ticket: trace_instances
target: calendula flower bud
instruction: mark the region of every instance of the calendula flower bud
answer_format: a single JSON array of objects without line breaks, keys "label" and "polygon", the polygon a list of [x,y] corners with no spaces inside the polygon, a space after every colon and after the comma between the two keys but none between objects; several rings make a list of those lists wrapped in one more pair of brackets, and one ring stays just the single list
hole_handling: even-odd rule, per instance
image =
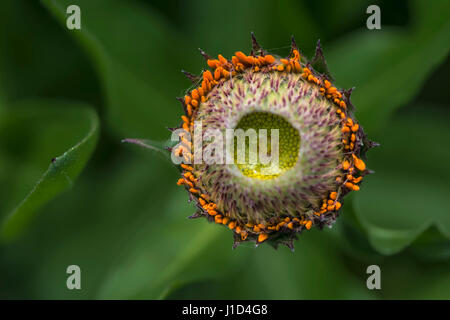
[{"label": "calendula flower bud", "polygon": [[[343,198],[349,191],[358,191],[363,178],[369,171],[361,158],[367,149],[374,145],[366,138],[361,126],[354,117],[350,97],[351,91],[340,90],[333,85],[328,74],[321,74],[312,67],[317,60],[326,66],[319,43],[313,60],[309,64],[292,41],[291,55],[285,58],[280,58],[265,52],[252,35],[253,49],[249,56],[239,51],[229,60],[220,55],[214,60],[203,52],[210,70],[204,71],[200,77],[187,74],[196,85],[182,100],[185,113],[182,117],[182,124],[177,133],[180,137],[180,143],[172,149],[173,155],[183,160],[180,165],[181,175],[178,184],[184,186],[198,207],[198,211],[191,217],[206,217],[209,221],[226,226],[233,232],[236,245],[243,241],[270,242],[276,246],[281,243],[293,248],[292,242],[298,233],[313,227],[331,226],[338,215],[343,203]],[[211,155],[214,161],[198,161],[197,156]],[[214,143],[227,141],[223,148]],[[209,137],[205,132],[213,132],[214,140]],[[201,143],[196,143],[195,136],[200,137]]]}]

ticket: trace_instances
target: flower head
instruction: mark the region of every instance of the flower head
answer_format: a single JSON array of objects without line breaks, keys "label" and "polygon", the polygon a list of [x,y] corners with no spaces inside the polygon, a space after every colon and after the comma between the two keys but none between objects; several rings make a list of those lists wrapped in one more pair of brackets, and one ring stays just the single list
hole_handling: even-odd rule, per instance
[{"label": "flower head", "polygon": [[[200,77],[187,74],[196,85],[181,101],[185,112],[180,129],[176,131],[181,143],[172,149],[173,154],[183,160],[180,164],[181,176],[177,183],[185,187],[198,207],[198,212],[191,217],[206,217],[209,221],[226,226],[234,232],[235,246],[244,241],[254,241],[258,244],[267,241],[275,245],[282,243],[292,248],[296,234],[314,227],[332,226],[343,204],[343,198],[349,191],[358,191],[363,178],[369,171],[361,158],[367,149],[373,145],[365,136],[362,128],[354,117],[350,97],[351,90],[347,91],[340,90],[333,85],[327,72],[320,74],[312,66],[318,61],[326,68],[319,42],[313,61],[307,62],[301,54],[293,40],[289,57],[280,58],[265,52],[252,35],[253,49],[249,56],[239,51],[229,60],[220,55],[214,60],[202,52],[210,69],[203,71]],[[223,139],[216,135],[210,140],[207,132],[218,133],[232,141],[222,148],[215,148],[213,143]],[[196,155],[209,154],[214,161],[195,161]],[[197,128],[200,133],[201,144],[196,143]],[[252,134],[260,144],[252,145],[251,140]],[[262,158],[263,154],[268,155],[269,162]],[[236,132],[244,132],[243,140]],[[234,129],[232,136],[228,136],[229,129]],[[265,133],[267,140],[260,140]]]}]

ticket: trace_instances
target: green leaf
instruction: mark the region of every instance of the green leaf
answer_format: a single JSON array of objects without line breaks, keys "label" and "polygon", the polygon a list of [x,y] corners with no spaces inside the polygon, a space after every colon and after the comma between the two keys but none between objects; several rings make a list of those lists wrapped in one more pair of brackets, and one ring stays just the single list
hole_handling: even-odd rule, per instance
[{"label": "green leaf", "polygon": [[[184,95],[180,88],[186,87],[188,83],[180,71],[183,63],[182,57],[196,54],[197,50],[186,45],[150,7],[136,1],[111,1],[101,0],[95,1],[81,0],[77,1],[65,0],[43,0],[42,3],[59,22],[66,31],[75,38],[92,62],[101,80],[107,107],[106,117],[109,127],[123,137],[150,137],[162,140],[166,134],[164,128],[178,122],[181,107],[174,97]],[[82,30],[66,30],[66,7],[72,4],[80,5],[82,16]],[[178,47],[189,47],[185,52]],[[198,53],[198,63],[202,59]]]},{"label": "green leaf", "polygon": [[381,290],[378,290],[382,298],[386,300],[397,299],[409,300],[426,299],[448,299],[450,294],[449,270],[450,265],[448,260],[437,263],[425,263],[415,257],[405,253],[387,257],[381,261],[376,263],[381,268]]},{"label": "green leaf", "polygon": [[[347,263],[354,262],[343,256],[335,245],[333,230],[312,230],[301,235],[295,245],[295,252],[291,252],[287,247],[280,247],[277,251],[266,245],[261,245],[256,250],[252,244],[244,244],[236,249],[228,259],[228,264],[214,266],[221,269],[221,277],[204,280],[182,286],[178,285],[167,298],[174,299],[184,299],[189,288],[198,290],[186,295],[188,299],[326,299],[370,299],[377,298],[377,294],[367,290],[364,279],[348,268]],[[361,263],[351,265],[355,269],[360,270],[361,276],[366,267]],[[199,290],[201,285],[207,288]]]},{"label": "green leaf", "polygon": [[[446,265],[437,270],[435,268],[435,272],[430,275],[430,279],[425,283],[421,283],[420,290],[415,290],[417,291],[411,299],[436,300],[450,300],[450,278],[449,265]],[[429,272],[429,268],[428,270],[422,270],[425,271],[417,276],[420,277],[424,272]],[[410,280],[414,281],[418,278],[416,278]]]},{"label": "green leaf", "polygon": [[355,208],[357,217],[367,232],[371,243],[376,250],[384,254],[395,254],[410,244],[421,234],[430,227],[435,226],[445,237],[450,238],[450,217],[448,213],[447,196],[450,192],[450,187],[447,183],[450,179],[450,170],[448,166],[450,162],[450,152],[446,146],[450,138],[450,132],[447,121],[443,120],[449,117],[448,112],[440,113],[431,111],[429,106],[426,113],[422,111],[410,114],[402,114],[391,121],[388,127],[378,138],[381,144],[380,148],[374,152],[368,160],[368,166],[377,173],[366,178],[361,190],[355,197]]},{"label": "green leaf", "polygon": [[[257,0],[245,1],[233,0],[227,1],[227,5],[219,1],[209,1],[195,0],[190,2],[189,6],[183,7],[183,17],[187,17],[188,20],[183,28],[185,36],[189,38],[193,38],[196,47],[200,47],[212,56],[222,55],[229,58],[237,51],[241,51],[249,53],[251,49],[251,32],[254,32],[259,43],[266,49],[272,49],[272,53],[279,53],[288,54],[290,46],[290,37],[292,33],[288,26],[279,23],[278,15],[282,13],[278,8],[278,4],[270,0]],[[190,22],[195,20],[195,24]],[[202,67],[206,67],[203,63]]]},{"label": "green leaf", "polygon": [[[89,169],[79,177],[73,189],[45,207],[45,211],[25,236],[11,246],[7,246],[2,255],[0,265],[5,261],[17,261],[17,247],[27,245],[29,254],[19,257],[20,263],[27,275],[22,275],[40,289],[36,296],[42,299],[95,299],[99,289],[112,272],[126,262],[132,252],[139,248],[144,249],[150,243],[161,243],[155,236],[165,235],[157,232],[161,221],[166,221],[169,200],[173,200],[172,189],[179,188],[175,184],[179,174],[174,169],[144,149],[140,152],[130,152],[127,147],[116,142],[113,146],[114,153],[98,153],[95,160],[89,165]],[[65,283],[67,276],[64,271],[68,265],[75,263],[80,266],[82,273],[82,290],[67,290],[66,286],[54,285],[60,283]],[[190,211],[174,211],[170,218],[189,222],[185,217]],[[15,274],[10,277],[11,285],[4,290],[12,291],[21,276]],[[104,136],[97,152],[105,150],[107,140]],[[181,188],[177,191],[183,193],[182,203],[186,204],[186,195]],[[40,264],[33,264],[37,259]],[[148,278],[147,273],[142,278]],[[102,154],[105,158],[101,162]]]},{"label": "green leaf", "polygon": [[[55,22],[41,6],[39,1],[25,1],[5,0],[0,2],[0,55],[0,86],[3,90],[4,97],[8,99],[21,99],[33,96],[83,98],[91,97],[95,95],[93,100],[98,100],[96,93],[98,92],[97,84],[89,80],[96,78],[89,63],[73,41],[67,37],[64,31],[56,26]],[[32,22],[34,28],[30,28],[28,23],[22,23],[25,21]]]},{"label": "green leaf", "polygon": [[170,139],[166,141],[153,141],[146,139],[132,139],[128,138],[121,141],[124,143],[134,144],[136,145],[152,151],[159,156],[160,156],[166,160],[170,161],[172,164],[170,152],[167,148],[172,147],[177,143],[170,140]]},{"label": "green leaf", "polygon": [[238,255],[232,257],[232,236],[230,232],[223,227],[207,223],[206,219],[186,220],[186,216],[191,214],[196,210],[187,204],[187,193],[183,190],[179,189],[171,192],[171,196],[164,209],[165,214],[157,217],[155,221],[149,221],[145,228],[140,227],[142,232],[133,239],[128,253],[117,258],[115,265],[107,275],[98,293],[97,298],[104,299],[155,299],[164,297],[173,285],[180,282],[184,283],[217,277],[225,272],[230,263],[229,259],[237,259]]},{"label": "green leaf", "polygon": [[429,228],[424,232],[415,240],[413,244],[409,249],[413,254],[427,261],[442,261],[449,260],[450,256],[450,239],[443,234],[436,226],[434,226]]},{"label": "green leaf", "polygon": [[408,30],[382,26],[382,30],[362,30],[337,41],[330,50],[324,50],[331,71],[340,86],[347,87],[357,87],[352,96],[352,101],[356,108],[356,116],[371,136],[377,130],[381,130],[394,110],[403,105],[413,98],[434,69],[447,57],[450,47],[450,2],[444,0],[434,1],[432,6],[422,1],[412,1],[412,15],[416,18]]},{"label": "green leaf", "polygon": [[[246,266],[248,271],[246,279],[249,279],[242,285],[247,288],[247,295],[257,299],[349,299],[356,298],[363,299],[376,298],[376,294],[367,291],[364,281],[360,281],[357,276],[350,271],[343,262],[343,258],[338,249],[333,243],[331,233],[336,232],[332,229],[320,231],[315,230],[302,234],[296,242],[294,254],[284,247],[276,251],[271,248],[266,247],[256,250],[253,254],[253,261]],[[272,274],[272,270],[278,270],[276,274]]]},{"label": "green leaf", "polygon": [[[115,266],[107,276],[96,297],[102,299],[151,299],[176,297],[179,291],[199,283],[206,283],[209,288],[206,293],[192,292],[192,299],[221,299],[229,297],[236,299],[254,298],[259,299],[276,299],[357,298],[376,298],[365,288],[365,281],[361,281],[346,268],[336,247],[330,245],[329,231],[319,232],[315,231],[302,235],[296,243],[296,252],[292,252],[284,247],[275,250],[267,245],[262,245],[255,249],[254,244],[246,243],[232,251],[231,233],[223,227],[207,223],[204,219],[193,221],[179,218],[179,209],[166,211],[173,218],[161,217],[156,225],[146,227],[146,234],[134,239],[131,252],[116,258]],[[174,201],[174,205],[169,207],[177,208],[179,201]],[[184,191],[175,197],[186,195]]]},{"label": "green leaf", "polygon": [[[1,225],[0,234],[2,241],[12,240],[21,234],[35,216],[39,208],[64,191],[70,188],[86,164],[96,146],[99,130],[98,118],[95,112],[84,105],[57,101],[37,100],[31,100],[13,104],[5,110],[6,117],[1,119],[0,123],[1,135],[1,146],[7,151],[3,156],[9,155],[12,162],[17,162],[12,159],[18,158],[25,166],[17,166],[16,180],[24,168],[33,168],[31,172],[37,172],[46,162],[48,168],[31,190],[14,210],[9,214]],[[34,147],[26,149],[30,145]]]}]

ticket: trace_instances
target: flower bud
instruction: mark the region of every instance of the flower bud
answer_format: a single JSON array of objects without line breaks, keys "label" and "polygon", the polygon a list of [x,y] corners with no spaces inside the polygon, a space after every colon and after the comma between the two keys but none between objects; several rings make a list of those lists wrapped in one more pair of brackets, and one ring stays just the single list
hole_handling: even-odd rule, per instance
[{"label": "flower bud", "polygon": [[[180,143],[172,151],[184,161],[180,164],[181,176],[177,183],[185,187],[197,204],[198,212],[195,217],[204,216],[211,222],[225,226],[233,232],[236,245],[244,241],[269,242],[276,246],[281,243],[293,248],[292,240],[301,232],[316,227],[331,226],[341,210],[344,196],[351,191],[358,191],[363,178],[369,172],[362,158],[365,151],[373,145],[365,136],[363,129],[354,116],[349,91],[342,90],[333,85],[328,75],[317,72],[313,67],[315,61],[322,59],[326,66],[319,43],[314,58],[309,64],[300,54],[294,42],[289,57],[281,58],[264,52],[253,37],[253,50],[249,56],[239,51],[229,60],[220,55],[215,60],[203,53],[210,69],[203,72],[197,85],[182,100],[185,113],[182,117]],[[196,136],[202,143],[196,143]]]}]

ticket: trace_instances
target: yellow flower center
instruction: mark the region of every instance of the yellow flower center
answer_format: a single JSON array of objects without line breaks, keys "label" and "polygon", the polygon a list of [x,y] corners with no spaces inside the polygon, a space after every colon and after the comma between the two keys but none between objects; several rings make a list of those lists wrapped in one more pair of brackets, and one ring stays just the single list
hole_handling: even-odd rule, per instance
[{"label": "yellow flower center", "polygon": [[[295,166],[298,158],[300,145],[300,136],[297,130],[287,121],[283,117],[267,112],[251,112],[240,119],[235,129],[242,129],[244,133],[244,138],[240,138],[236,131],[234,141],[234,159],[237,166],[242,173],[248,177],[263,180],[273,179],[279,176]],[[245,154],[245,159],[242,158]]]}]

